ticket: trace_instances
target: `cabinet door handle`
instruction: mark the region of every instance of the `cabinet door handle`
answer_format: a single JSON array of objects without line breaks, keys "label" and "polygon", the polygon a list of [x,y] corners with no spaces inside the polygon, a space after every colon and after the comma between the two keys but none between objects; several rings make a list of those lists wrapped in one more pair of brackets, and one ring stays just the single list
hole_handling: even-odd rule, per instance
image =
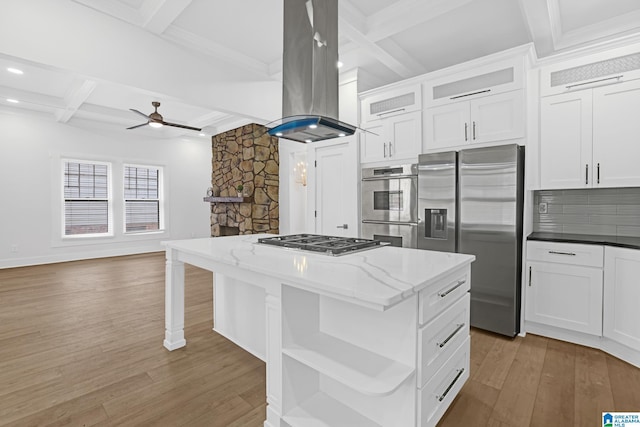
[{"label": "cabinet door handle", "polygon": [[597,184],[601,183],[600,182],[600,165],[601,164],[597,163]]},{"label": "cabinet door handle", "polygon": [[399,112],[404,111],[405,111],[405,108],[401,108],[393,110],[392,110],[376,114],[378,117],[381,117],[385,115]]},{"label": "cabinet door handle", "polygon": [[529,271],[528,286],[531,287],[532,281],[532,268],[533,267],[529,266]]},{"label": "cabinet door handle", "polygon": [[387,150],[386,141],[383,145],[383,154],[385,158],[387,157],[387,153],[386,148]]},{"label": "cabinet door handle", "polygon": [[462,368],[457,370],[457,374],[450,385],[449,385],[441,395],[437,395],[436,397],[438,400],[440,402],[446,398],[446,396],[460,377],[464,372],[465,368]]},{"label": "cabinet door handle", "polygon": [[572,256],[576,256],[576,254],[571,252],[555,251],[549,250],[551,251],[548,251],[549,254],[566,255]]},{"label": "cabinet door handle", "polygon": [[586,164],[585,167],[585,184],[588,184],[588,164]]},{"label": "cabinet door handle", "polygon": [[475,92],[450,97],[451,100],[456,99],[462,98],[464,97],[471,96],[484,93],[487,93],[491,91],[491,89],[485,89],[487,90],[483,90]]},{"label": "cabinet door handle", "polygon": [[472,131],[473,135],[473,140],[476,140],[476,123],[477,122],[473,121],[473,127]]},{"label": "cabinet door handle", "polygon": [[458,324],[456,328],[444,341],[437,343],[437,346],[440,348],[444,347],[465,325],[465,323],[461,323],[463,324]]},{"label": "cabinet door handle", "polygon": [[462,279],[464,280],[459,280],[456,285],[444,292],[438,294],[442,299],[459,287],[466,283],[466,280]]},{"label": "cabinet door handle", "polygon": [[387,143],[389,144],[389,157],[392,157],[392,144],[391,142]]},{"label": "cabinet door handle", "polygon": [[618,81],[624,77],[624,75],[620,75],[616,76],[600,79],[587,82],[580,83],[566,86],[566,89],[571,89],[571,88],[595,83],[604,82],[610,80],[618,80]]},{"label": "cabinet door handle", "polygon": [[465,141],[468,141],[468,123],[465,122],[464,129]]},{"label": "cabinet door handle", "polygon": [[344,225],[340,225],[335,228],[342,229],[346,229],[344,230],[348,229],[348,224],[342,224]]}]

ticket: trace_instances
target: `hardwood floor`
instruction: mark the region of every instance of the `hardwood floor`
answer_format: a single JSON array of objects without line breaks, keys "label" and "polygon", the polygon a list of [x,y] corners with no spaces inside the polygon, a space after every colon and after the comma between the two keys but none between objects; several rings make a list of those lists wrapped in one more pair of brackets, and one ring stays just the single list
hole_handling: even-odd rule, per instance
[{"label": "hardwood floor", "polygon": [[[261,426],[265,416],[265,364],[212,331],[211,273],[190,266],[186,267],[186,348],[167,352],[162,345],[164,330],[164,253],[141,255],[0,270],[0,426],[225,426],[244,427]],[[599,425],[602,411],[640,411],[640,370],[600,351],[532,335],[512,340],[472,329],[471,377],[441,422],[440,426],[588,426]]]}]

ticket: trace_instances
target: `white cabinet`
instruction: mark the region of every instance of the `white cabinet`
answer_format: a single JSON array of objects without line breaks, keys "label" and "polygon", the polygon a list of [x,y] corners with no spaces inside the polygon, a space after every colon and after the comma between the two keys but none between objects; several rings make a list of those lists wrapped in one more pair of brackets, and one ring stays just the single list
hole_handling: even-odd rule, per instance
[{"label": "white cabinet", "polygon": [[421,121],[421,113],[418,111],[411,113],[401,114],[362,124],[362,128],[366,131],[361,134],[361,163],[365,163],[401,160],[406,159],[416,159],[420,151],[422,130]]},{"label": "white cabinet", "polygon": [[520,138],[524,137],[524,102],[522,89],[497,95],[485,96],[466,101],[456,102],[425,110],[424,114],[425,128],[424,151],[463,146],[469,144],[483,143]]},{"label": "white cabinet", "polygon": [[395,87],[391,89],[387,88],[379,90],[368,92],[362,95],[362,102],[361,106],[362,118],[362,122],[371,122],[387,118],[395,115],[404,114],[416,111],[421,111],[422,105],[422,92],[419,83],[412,85]]},{"label": "white cabinet", "polygon": [[594,186],[606,187],[640,186],[640,122],[636,113],[640,110],[640,79],[619,84],[593,89],[593,161],[596,175]]},{"label": "white cabinet", "polygon": [[541,122],[540,165],[541,187],[546,189],[563,188],[622,187],[640,185],[640,170],[637,160],[640,156],[640,145],[636,143],[640,135],[640,121],[633,119],[631,112],[640,110],[640,81],[631,81],[612,85],[546,97],[541,100]]},{"label": "white cabinet", "polygon": [[604,336],[633,349],[640,351],[640,250],[611,247],[606,247],[604,265],[605,269],[604,278],[604,313],[603,332]]},{"label": "white cabinet", "polygon": [[527,244],[526,280],[525,284],[526,300],[525,321],[598,336],[602,335],[603,246],[542,242],[532,241]]},{"label": "white cabinet", "polygon": [[540,146],[541,182],[542,188],[575,188],[590,187],[593,181],[592,154],[592,95],[589,90],[543,98],[541,102],[541,142]]}]

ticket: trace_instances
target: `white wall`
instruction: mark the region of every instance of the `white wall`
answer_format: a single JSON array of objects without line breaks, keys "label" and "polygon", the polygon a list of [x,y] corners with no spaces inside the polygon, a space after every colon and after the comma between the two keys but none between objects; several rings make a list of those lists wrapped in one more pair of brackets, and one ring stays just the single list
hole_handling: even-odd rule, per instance
[{"label": "white wall", "polygon": [[[144,139],[137,136],[135,132],[97,132],[58,123],[43,116],[0,113],[0,268],[163,250],[160,241],[166,240],[210,236],[209,205],[201,200],[210,184],[211,164],[211,140],[207,138]],[[62,213],[60,165],[63,157],[87,160],[99,160],[111,162],[113,166],[114,187],[121,185],[122,163],[161,165],[164,171],[165,231],[157,234],[135,235],[124,235],[122,231],[122,200],[114,199],[114,236],[99,238],[62,239]]]}]

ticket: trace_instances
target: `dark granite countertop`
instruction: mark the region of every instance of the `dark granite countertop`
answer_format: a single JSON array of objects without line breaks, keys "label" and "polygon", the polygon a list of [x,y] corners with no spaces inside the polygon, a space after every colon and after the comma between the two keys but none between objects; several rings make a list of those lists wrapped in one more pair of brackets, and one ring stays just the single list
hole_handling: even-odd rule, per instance
[{"label": "dark granite countertop", "polygon": [[527,240],[569,243],[604,245],[635,249],[640,249],[640,237],[629,237],[615,236],[597,235],[575,234],[554,233],[544,232],[532,232],[527,238]]}]

